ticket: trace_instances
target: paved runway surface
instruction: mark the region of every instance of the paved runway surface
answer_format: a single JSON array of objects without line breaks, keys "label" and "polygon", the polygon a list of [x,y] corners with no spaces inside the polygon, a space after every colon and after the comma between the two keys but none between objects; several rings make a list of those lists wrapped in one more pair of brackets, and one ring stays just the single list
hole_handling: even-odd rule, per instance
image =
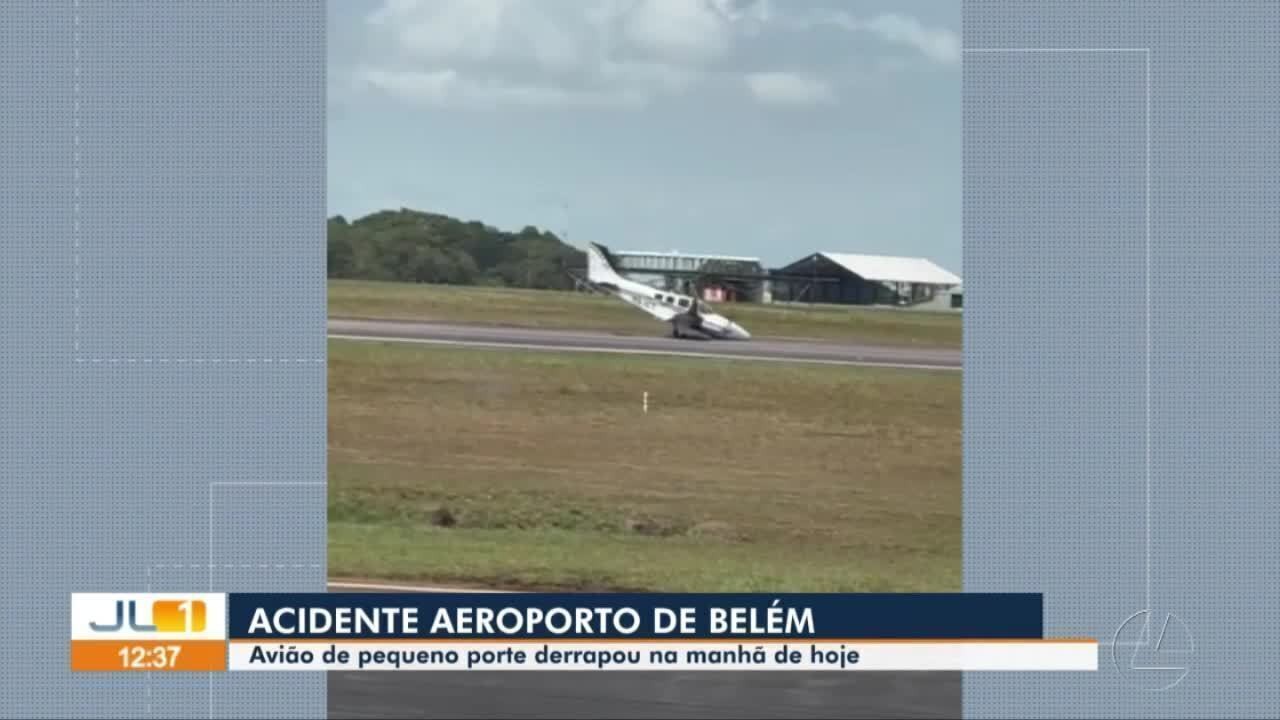
[{"label": "paved runway surface", "polygon": [[963,354],[958,350],[908,348],[812,341],[753,340],[745,341],[713,341],[681,340],[660,336],[627,336],[596,332],[529,329],[399,321],[328,319],[328,333],[330,338],[384,340],[432,344],[611,353],[749,359],[782,362],[810,362],[830,364],[883,366],[943,370],[960,370]]},{"label": "paved runway surface", "polygon": [[[474,673],[409,671],[401,672],[330,672],[328,679],[328,714],[329,718],[656,718],[960,718],[962,707],[961,673],[887,672],[805,673],[741,672],[654,673],[644,672],[580,673],[570,672],[496,672]],[[333,583],[330,590],[351,592],[414,591],[412,587]],[[446,591],[450,588],[416,588],[426,591]]]},{"label": "paved runway surface", "polygon": [[500,672],[468,673],[409,671],[401,672],[330,672],[328,714],[330,718],[929,718],[961,718],[961,673],[836,672],[830,673],[712,672],[678,673],[618,672],[596,673],[550,672]]}]

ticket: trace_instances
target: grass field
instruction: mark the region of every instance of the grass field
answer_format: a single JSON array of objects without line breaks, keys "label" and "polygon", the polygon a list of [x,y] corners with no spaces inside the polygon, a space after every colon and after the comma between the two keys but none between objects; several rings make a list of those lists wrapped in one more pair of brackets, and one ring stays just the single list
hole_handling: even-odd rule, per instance
[{"label": "grass field", "polygon": [[[561,328],[610,331],[625,334],[654,335],[663,331],[656,321],[610,297],[567,292],[335,280],[329,282],[329,316],[337,318],[362,318],[407,319],[545,328]],[[798,306],[725,304],[717,308],[745,326],[755,337],[786,337],[850,341],[907,346],[961,348],[962,320],[959,314],[834,306]]]},{"label": "grass field", "polygon": [[[520,588],[722,591],[939,591],[961,589],[961,386],[959,374],[577,354],[495,352],[332,341],[329,354],[330,572],[332,576],[446,582]],[[651,393],[649,413],[640,412],[644,391]]]}]

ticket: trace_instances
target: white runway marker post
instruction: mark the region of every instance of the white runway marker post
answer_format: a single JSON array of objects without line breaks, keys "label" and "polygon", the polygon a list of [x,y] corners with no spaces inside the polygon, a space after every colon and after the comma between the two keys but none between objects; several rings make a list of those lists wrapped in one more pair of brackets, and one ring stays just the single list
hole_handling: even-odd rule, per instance
[{"label": "white runway marker post", "polygon": [[648,408],[648,393],[646,390],[643,394],[643,398],[642,405],[644,414],[647,414]]}]

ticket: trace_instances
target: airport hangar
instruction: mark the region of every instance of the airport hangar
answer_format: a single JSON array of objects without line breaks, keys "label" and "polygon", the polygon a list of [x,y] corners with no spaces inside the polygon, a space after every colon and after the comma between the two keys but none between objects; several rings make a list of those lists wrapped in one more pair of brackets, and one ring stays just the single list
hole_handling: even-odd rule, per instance
[{"label": "airport hangar", "polygon": [[698,295],[708,302],[792,303],[905,307],[958,311],[963,308],[962,279],[925,258],[816,252],[777,269],[766,269],[759,258],[671,252],[615,252],[610,257],[622,273],[666,290]]}]

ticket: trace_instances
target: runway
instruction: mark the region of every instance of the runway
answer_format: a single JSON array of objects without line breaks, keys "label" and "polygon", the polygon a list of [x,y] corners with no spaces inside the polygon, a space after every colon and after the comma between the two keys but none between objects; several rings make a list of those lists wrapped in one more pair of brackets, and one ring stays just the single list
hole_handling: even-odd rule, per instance
[{"label": "runway", "polygon": [[792,672],[614,672],[592,673],[556,672],[491,672],[475,673],[394,671],[390,672],[330,672],[328,683],[328,718],[591,718],[595,719],[786,718],[960,718],[962,713],[961,673],[889,672],[806,673]]},{"label": "runway", "polygon": [[[590,674],[570,672],[494,672],[474,673],[424,672],[330,672],[328,679],[328,717],[333,718],[642,718],[958,718],[962,712],[961,673],[889,672],[802,673],[796,672],[611,672]],[[414,591],[413,586],[333,583],[329,587],[338,592]],[[419,588],[422,592],[446,591],[450,588]]]},{"label": "runway", "polygon": [[408,321],[332,319],[328,319],[328,336],[333,339],[387,341],[436,345],[603,353],[722,359],[746,359],[758,361],[884,367],[927,370],[958,371],[962,366],[962,353],[958,350],[900,347],[797,340],[708,341],[681,340],[660,336],[627,336],[596,332],[457,325]]}]

